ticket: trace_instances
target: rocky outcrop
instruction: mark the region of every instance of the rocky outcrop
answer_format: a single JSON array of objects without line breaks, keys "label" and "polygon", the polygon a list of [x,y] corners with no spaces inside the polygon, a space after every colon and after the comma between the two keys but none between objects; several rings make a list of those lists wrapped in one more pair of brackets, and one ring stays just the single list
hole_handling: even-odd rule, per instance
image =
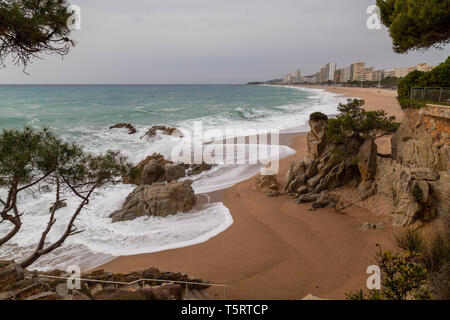
[{"label": "rocky outcrop", "polygon": [[[31,272],[21,268],[15,261],[0,261],[0,300],[180,300],[184,298],[185,285],[170,283],[174,281],[189,282],[187,290],[203,290],[209,288],[209,283],[200,279],[193,279],[185,274],[161,271],[155,268],[151,268],[126,274],[115,274],[102,270],[98,270],[82,275],[81,289],[69,290],[67,286],[67,273],[57,270],[45,273]],[[62,277],[54,279],[49,277]]]},{"label": "rocky outcrop", "polygon": [[306,159],[310,160],[319,158],[324,149],[326,145],[326,132],[328,117],[320,112],[317,112],[310,115],[310,119],[309,123],[310,127],[310,131],[307,135],[307,143],[308,151]]},{"label": "rocky outcrop", "polygon": [[296,202],[300,204],[301,203],[308,203],[312,202],[312,206],[309,210],[314,211],[320,208],[334,208],[336,205],[336,201],[331,197],[327,191],[323,191],[319,193],[313,193],[315,192],[300,195],[297,199]]},{"label": "rocky outcrop", "polygon": [[[313,192],[318,193],[325,190],[331,190],[341,186],[358,177],[358,169],[354,162],[354,158],[350,157],[343,157],[341,160],[337,154],[341,152],[345,154],[349,148],[354,148],[350,142],[348,145],[339,146],[328,144],[321,153],[318,154],[318,158],[314,157],[308,158],[304,161],[294,161],[291,165],[287,173],[286,178],[287,182],[285,186],[284,191],[288,193],[301,194]],[[358,149],[352,151],[355,156]]]},{"label": "rocky outcrop", "polygon": [[184,165],[187,170],[187,175],[190,176],[196,175],[202,173],[202,172],[211,170],[213,167],[213,165],[209,164],[203,162],[202,164],[198,164]]},{"label": "rocky outcrop", "polygon": [[[307,142],[308,152],[304,161],[298,160],[292,162],[286,176],[286,184],[284,188],[284,192],[288,193],[297,200],[298,203],[313,202],[313,210],[324,207],[330,207],[335,205],[335,201],[324,191],[334,189],[347,183],[351,180],[358,179],[359,175],[358,167],[356,166],[355,159],[360,149],[362,143],[358,137],[349,135],[346,144],[336,144],[327,142],[326,138],[327,116],[319,113],[315,113],[310,116],[309,122],[311,129],[307,136]],[[370,157],[372,156],[363,150],[361,153],[364,157],[361,157],[364,164],[365,157],[368,157],[367,167],[368,176],[371,168]],[[372,150],[370,144],[368,149]]]},{"label": "rocky outcrop", "polygon": [[435,171],[445,171],[450,170],[450,146],[438,140],[432,135],[428,131],[424,123],[418,122],[412,127],[409,121],[404,121],[391,140],[392,148],[392,158],[401,164],[412,166],[425,167],[429,168]]},{"label": "rocky outcrop", "polygon": [[[351,132],[346,133],[345,143],[333,144],[326,140],[327,117],[319,113],[312,114],[309,122],[311,129],[307,136],[308,153],[304,161],[297,160],[292,162],[287,173],[284,192],[289,193],[298,203],[313,202],[312,210],[334,204],[335,200],[322,193],[347,184],[357,187],[363,201],[377,193],[392,200],[395,210],[395,225],[407,226],[418,219],[427,221],[439,214],[450,214],[450,159],[448,137],[450,130],[448,124],[448,116],[430,115],[430,119],[426,120],[427,110],[409,113],[419,115],[414,119],[406,112],[405,120],[392,138],[392,156],[378,156],[376,143],[372,139],[363,140],[358,136],[352,136]],[[443,118],[438,121],[432,117]]]},{"label": "rocky outcrop", "polygon": [[450,127],[448,115],[432,111],[436,109],[446,109],[449,107],[428,105],[424,108],[419,110],[405,110],[405,119],[391,140],[392,148],[392,160],[380,161],[377,176],[377,188],[379,192],[392,198],[398,209],[400,215],[399,220],[400,224],[407,224],[413,219],[429,219],[437,215],[450,214],[450,150],[449,137]]},{"label": "rocky outcrop", "polygon": [[431,187],[432,195],[434,199],[435,207],[437,211],[438,215],[450,215],[450,171],[445,171],[439,172],[439,179],[435,180],[428,180]]},{"label": "rocky outcrop", "polygon": [[269,197],[276,197],[280,196],[279,187],[276,175],[258,175],[254,180],[252,185],[252,189],[255,191],[259,191],[266,192]]},{"label": "rocky outcrop", "polygon": [[155,153],[143,160],[133,169],[134,173],[133,177],[125,177],[124,182],[128,184],[145,185],[150,185],[159,182],[169,182],[177,180],[184,177],[199,174],[204,171],[210,170],[213,166],[205,163],[188,165],[183,163],[176,164],[171,161],[165,159],[163,155]]},{"label": "rocky outcrop", "polygon": [[375,178],[376,189],[378,193],[392,199],[395,206],[395,222],[397,225],[406,226],[418,219],[429,220],[435,217],[437,212],[435,195],[432,194],[433,184],[440,188],[439,175],[438,175],[428,168],[411,168],[401,164],[391,159],[378,157],[377,162],[377,170]]},{"label": "rocky outcrop", "polygon": [[192,188],[188,182],[178,182],[174,181],[168,184],[158,183],[150,185],[146,185],[138,187],[127,197],[121,209],[114,212],[109,216],[113,222],[132,220],[144,216],[153,216],[164,217],[181,212],[187,212],[193,209],[196,202],[196,197]]},{"label": "rocky outcrop", "polygon": [[157,133],[160,132],[165,135],[175,136],[179,137],[183,137],[183,135],[180,130],[176,129],[178,128],[174,128],[163,126],[154,126],[148,130],[141,138],[141,139],[146,138],[152,139],[156,137]]},{"label": "rocky outcrop", "polygon": [[137,131],[131,124],[127,123],[119,123],[109,127],[109,129],[124,128],[128,129],[130,135],[133,134],[135,134]]},{"label": "rocky outcrop", "polygon": [[266,192],[270,190],[279,190],[279,188],[277,180],[276,175],[258,175],[254,180],[252,187],[253,191],[261,191]]},{"label": "rocky outcrop", "polygon": [[375,174],[377,166],[377,146],[373,140],[368,139],[363,142],[361,146],[357,156],[357,164],[362,180],[365,181],[372,180]]}]

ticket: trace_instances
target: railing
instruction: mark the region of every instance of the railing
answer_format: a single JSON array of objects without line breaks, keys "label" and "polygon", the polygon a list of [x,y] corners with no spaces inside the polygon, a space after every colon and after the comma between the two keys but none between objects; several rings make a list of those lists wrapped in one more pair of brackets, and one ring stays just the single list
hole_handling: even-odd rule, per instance
[{"label": "railing", "polygon": [[[76,278],[76,280],[88,282],[99,283],[111,284],[118,285],[129,285],[138,284],[142,282],[156,282],[165,283],[182,284],[186,286],[186,300],[188,297],[188,285],[204,286],[205,288],[210,287],[223,287],[224,301],[226,298],[226,287],[229,285],[221,284],[194,282],[181,281],[158,279],[140,279],[130,282],[125,282],[104,280],[81,278]],[[65,280],[69,280],[69,279],[73,280],[73,278],[71,277],[51,276],[47,275],[38,275],[38,277],[43,278]]]},{"label": "railing", "polygon": [[413,99],[422,101],[442,103],[450,103],[450,88],[434,88],[429,87],[425,88],[412,88],[411,91],[410,98]]}]

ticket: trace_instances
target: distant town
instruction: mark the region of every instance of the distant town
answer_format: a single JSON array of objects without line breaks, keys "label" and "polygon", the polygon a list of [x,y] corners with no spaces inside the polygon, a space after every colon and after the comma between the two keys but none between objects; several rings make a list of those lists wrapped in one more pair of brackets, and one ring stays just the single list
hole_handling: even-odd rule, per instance
[{"label": "distant town", "polygon": [[366,63],[362,61],[357,61],[348,67],[337,69],[337,64],[334,62],[329,62],[315,74],[303,76],[300,69],[295,70],[292,74],[286,74],[283,78],[279,79],[270,80],[266,82],[253,82],[248,84],[308,84],[315,85],[320,84],[356,86],[386,86],[395,87],[399,80],[415,70],[427,72],[435,68],[435,66],[430,66],[425,63],[410,67],[400,67],[387,70],[387,69],[374,70],[374,67],[366,67]]}]

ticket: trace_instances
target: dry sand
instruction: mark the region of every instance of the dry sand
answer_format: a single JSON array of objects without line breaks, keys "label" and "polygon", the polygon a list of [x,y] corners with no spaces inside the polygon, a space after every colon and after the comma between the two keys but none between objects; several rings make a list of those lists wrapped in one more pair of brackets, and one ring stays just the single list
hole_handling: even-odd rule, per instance
[{"label": "dry sand", "polygon": [[[297,204],[289,197],[269,198],[265,194],[251,190],[252,178],[223,191],[214,194],[214,199],[223,201],[230,210],[235,223],[224,232],[204,243],[184,248],[149,254],[119,257],[100,268],[114,272],[125,272],[147,268],[153,266],[163,270],[181,272],[216,283],[227,284],[226,299],[301,299],[309,294],[331,299],[345,299],[345,293],[365,287],[367,278],[366,270],[368,266],[373,264],[377,244],[381,244],[384,248],[393,248],[393,228],[390,222],[390,207],[384,198],[375,197],[353,206],[339,214],[333,209],[323,209],[313,212],[309,211],[310,204]],[[387,90],[357,89],[349,88],[327,89],[331,91],[365,99],[368,109],[377,109],[382,108],[394,115],[401,115],[401,110],[395,100],[395,93]],[[294,159],[304,159],[306,148],[306,136],[302,134],[294,137],[288,144],[297,151],[296,155],[281,160],[278,176],[279,181],[282,186],[288,166]],[[363,231],[359,229],[366,220],[371,223],[386,222],[386,229],[379,231]],[[355,190],[346,188],[338,191],[348,202],[354,202],[359,198]],[[209,293],[219,299],[224,298],[222,289],[210,288]]]}]

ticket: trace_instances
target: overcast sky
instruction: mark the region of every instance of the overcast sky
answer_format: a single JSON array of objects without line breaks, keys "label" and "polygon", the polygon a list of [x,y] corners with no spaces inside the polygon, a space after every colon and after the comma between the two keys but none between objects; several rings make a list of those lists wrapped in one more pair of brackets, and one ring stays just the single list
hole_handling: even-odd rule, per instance
[{"label": "overcast sky", "polygon": [[77,45],[64,60],[56,56],[44,56],[44,60],[36,60],[27,70],[30,75],[25,75],[20,68],[9,65],[6,69],[0,70],[0,83],[110,84],[241,83],[254,80],[267,80],[280,77],[299,68],[304,76],[317,72],[326,62],[335,61],[340,69],[359,59],[376,68],[387,68],[416,65],[423,62],[434,65],[444,61],[450,53],[449,46],[441,51],[435,49],[403,55],[393,53],[391,40],[386,29],[370,30],[366,27],[366,21],[369,16],[366,12],[368,6],[374,4],[375,0],[165,0],[74,0],[70,2],[81,7],[81,28],[73,33]]}]

